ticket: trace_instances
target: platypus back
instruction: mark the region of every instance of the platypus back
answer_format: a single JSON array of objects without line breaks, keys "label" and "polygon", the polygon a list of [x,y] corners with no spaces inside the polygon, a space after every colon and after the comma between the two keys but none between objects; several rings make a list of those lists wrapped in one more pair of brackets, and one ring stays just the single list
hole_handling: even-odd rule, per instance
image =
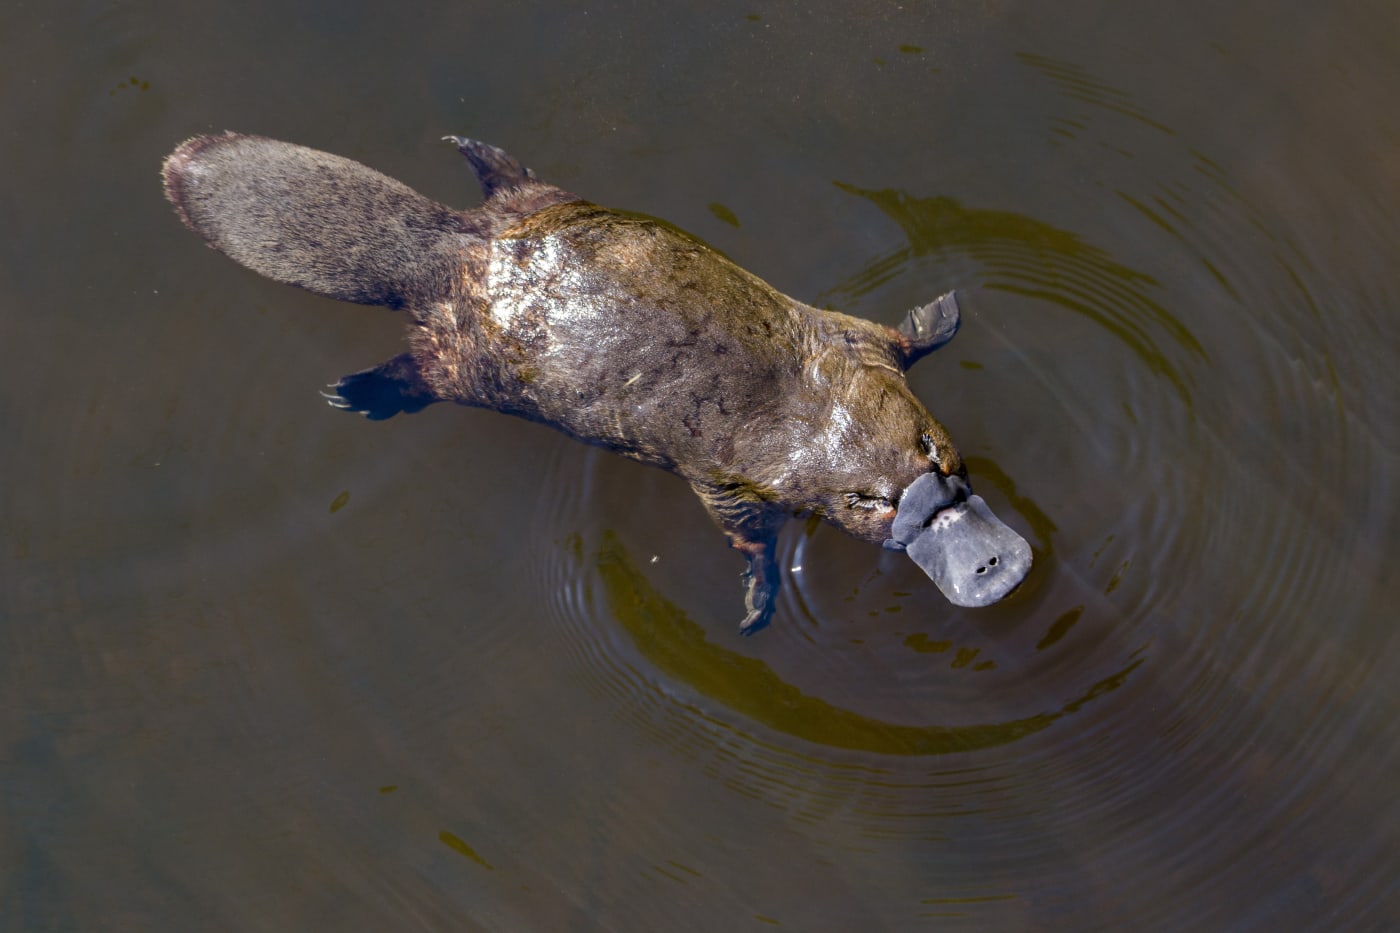
[{"label": "platypus back", "polygon": [[188,140],[164,165],[166,192],[186,224],[216,249],[266,277],[339,300],[405,308],[412,317],[406,353],[338,381],[330,404],[379,420],[446,400],[525,417],[684,477],[748,563],[742,632],[756,631],[772,618],[780,579],[776,546],[777,529],[793,515],[816,515],[858,538],[906,551],[957,605],[985,606],[1010,593],[1030,569],[1030,547],[971,494],[964,465],[946,431],[907,388],[907,366],[953,337],[960,317],[952,294],[910,312],[897,329],[818,309],[789,298],[693,238],[659,221],[598,207],[539,179],[509,154],[478,141],[450,136],[480,181],[485,201],[478,209],[456,212],[357,162],[270,139],[227,134]]},{"label": "platypus back", "polygon": [[187,226],[224,254],[261,275],[337,300],[399,308],[416,295],[448,293],[463,250],[481,237],[468,216],[434,202],[401,183],[350,159],[262,137],[227,134],[189,139],[170,155],[163,166],[166,193]]}]

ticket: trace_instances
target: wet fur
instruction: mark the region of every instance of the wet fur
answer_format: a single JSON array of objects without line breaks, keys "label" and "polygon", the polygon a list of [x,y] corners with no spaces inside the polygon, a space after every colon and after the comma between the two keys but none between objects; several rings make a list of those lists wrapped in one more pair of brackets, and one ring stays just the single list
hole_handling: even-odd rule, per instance
[{"label": "wet fur", "polygon": [[963,473],[961,460],[943,428],[910,392],[902,373],[915,359],[949,339],[958,324],[952,299],[916,310],[899,330],[813,308],[780,293],[687,234],[653,218],[605,209],[541,181],[508,154],[479,142],[453,138],[480,180],[486,201],[476,210],[454,211],[355,161],[265,138],[229,134],[192,138],[164,163],[165,190],[184,223],[219,251],[269,278],[340,300],[402,308],[410,314],[409,352],[341,380],[331,403],[381,419],[444,399],[532,419],[685,478],[748,562],[745,632],[756,630],[770,619],[779,582],[773,547],[777,529],[793,514],[814,514],[869,542],[886,540],[899,493],[923,472]]}]

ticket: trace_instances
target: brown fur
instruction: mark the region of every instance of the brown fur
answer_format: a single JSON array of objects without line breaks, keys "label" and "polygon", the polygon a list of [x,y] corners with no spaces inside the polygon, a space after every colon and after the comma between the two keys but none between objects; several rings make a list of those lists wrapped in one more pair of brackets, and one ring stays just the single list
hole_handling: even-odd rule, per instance
[{"label": "brown fur", "polygon": [[599,207],[541,181],[507,154],[483,144],[454,138],[481,181],[486,200],[478,209],[455,212],[352,160],[268,139],[230,134],[190,139],[166,159],[165,190],[186,225],[233,259],[270,278],[342,300],[404,308],[412,317],[408,351],[379,367],[341,379],[333,403],[379,418],[444,399],[518,415],[683,476],[750,564],[746,632],[767,624],[779,582],[772,547],[777,528],[793,514],[814,514],[869,542],[886,540],[900,492],[922,473],[962,474],[962,463],[946,432],[911,393],[902,372],[914,359],[951,337],[957,322],[924,317],[943,328],[930,337],[909,323],[897,330],[803,304],[778,292],[689,235],[655,219]]}]

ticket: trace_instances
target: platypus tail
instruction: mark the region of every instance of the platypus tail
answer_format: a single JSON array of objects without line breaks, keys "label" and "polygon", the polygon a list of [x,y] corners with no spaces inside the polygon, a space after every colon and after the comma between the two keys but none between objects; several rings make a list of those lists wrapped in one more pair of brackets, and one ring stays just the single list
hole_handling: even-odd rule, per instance
[{"label": "platypus tail", "polygon": [[401,183],[349,159],[271,139],[230,133],[192,138],[181,145],[164,161],[164,190],[185,224],[214,247],[239,263],[271,279],[339,300],[401,307],[410,297],[448,293],[464,252],[476,237],[466,216],[426,198]]}]

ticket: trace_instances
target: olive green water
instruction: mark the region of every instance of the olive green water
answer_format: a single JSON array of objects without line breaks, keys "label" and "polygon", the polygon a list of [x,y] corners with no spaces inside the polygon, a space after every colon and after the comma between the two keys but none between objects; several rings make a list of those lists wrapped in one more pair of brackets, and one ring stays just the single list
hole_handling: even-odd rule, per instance
[{"label": "olive green water", "polygon": [[[1388,929],[1400,925],[1400,390],[1400,62],[1393,4],[587,4],[240,4],[212,12],[181,4],[107,3],[0,7],[0,46],[10,70],[0,142],[0,431],[0,930]],[[796,297],[886,322],[953,286],[963,290],[963,331],[911,373],[911,384],[958,440],[978,492],[1035,547],[1035,571],[1014,599],[987,610],[955,610],[904,557],[794,522],[780,540],[786,583],[773,627],[739,639],[741,565],[681,482],[512,418],[445,406],[375,424],[326,408],[315,389],[399,352],[401,319],[262,282],[197,243],[159,196],[159,159],[185,136],[227,128],[285,138],[357,158],[453,205],[474,203],[474,185],[443,134],[468,134],[505,147],[550,180],[604,204],[667,218]]]}]

